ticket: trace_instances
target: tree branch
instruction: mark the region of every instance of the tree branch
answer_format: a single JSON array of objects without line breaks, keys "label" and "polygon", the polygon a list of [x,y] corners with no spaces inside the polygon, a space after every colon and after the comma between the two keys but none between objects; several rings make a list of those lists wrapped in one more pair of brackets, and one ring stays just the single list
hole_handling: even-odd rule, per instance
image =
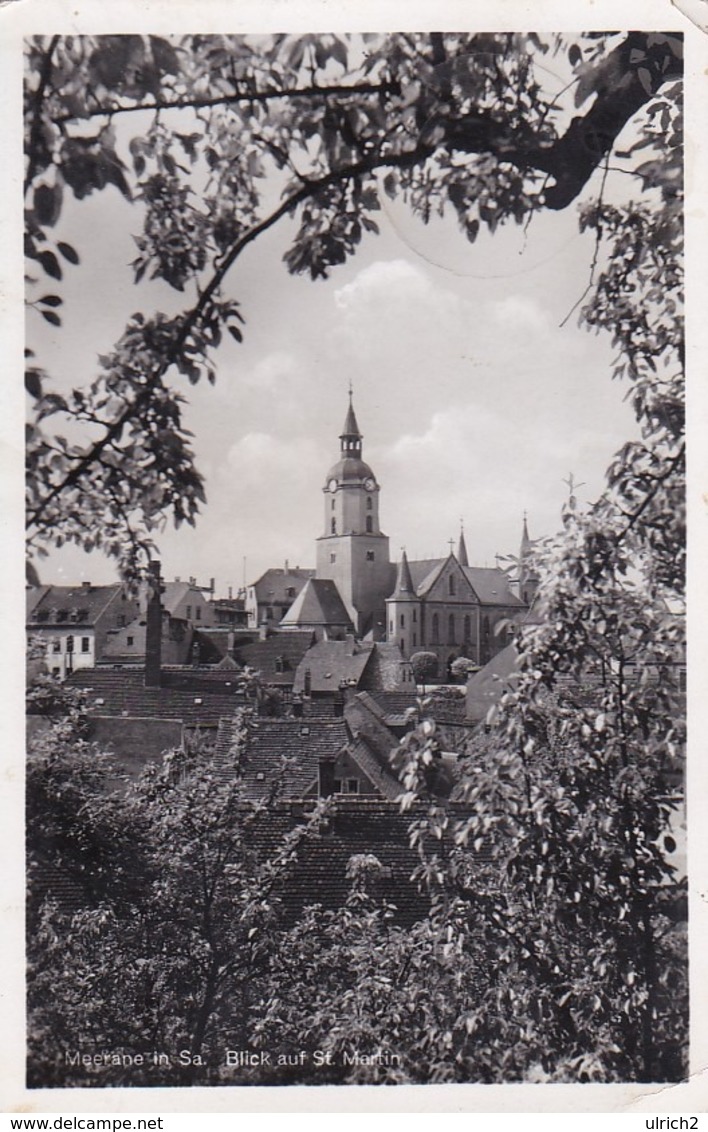
[{"label": "tree branch", "polygon": [[398,82],[362,83],[350,86],[335,84],[324,86],[313,85],[309,87],[224,95],[211,98],[186,98],[172,100],[156,100],[125,106],[101,107],[82,114],[67,113],[51,118],[56,126],[72,121],[84,121],[99,117],[112,117],[118,114],[152,111],[163,111],[175,109],[205,109],[242,103],[266,103],[273,100],[288,98],[348,97],[354,95],[377,95],[382,93],[393,94],[398,93],[400,88]]},{"label": "tree branch", "polygon": [[24,184],[24,193],[25,195],[36,174],[38,159],[38,153],[41,139],[42,119],[42,108],[46,91],[51,75],[53,53],[61,37],[56,34],[51,40],[43,61],[39,82],[34,98],[33,115],[28,147],[29,157],[28,166]]}]

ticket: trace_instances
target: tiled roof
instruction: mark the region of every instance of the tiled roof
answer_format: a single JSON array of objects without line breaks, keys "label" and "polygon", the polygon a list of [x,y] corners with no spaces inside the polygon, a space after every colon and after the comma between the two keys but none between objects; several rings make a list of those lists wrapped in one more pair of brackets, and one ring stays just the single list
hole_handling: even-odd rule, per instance
[{"label": "tiled roof", "polygon": [[463,571],[473,588],[482,604],[499,605],[509,605],[521,607],[525,607],[520,598],[510,590],[507,575],[501,569],[481,567],[464,567]]},{"label": "tiled roof", "polygon": [[234,658],[240,664],[260,673],[262,680],[269,684],[292,686],[299,663],[313,642],[312,630],[297,630],[283,632],[275,631],[264,639],[244,645],[237,645],[234,649]]},{"label": "tiled roof", "polygon": [[[508,578],[504,571],[496,567],[460,566],[463,572],[478,597],[481,604],[490,605],[507,605],[524,607],[524,603],[510,588]],[[444,557],[440,559],[413,561],[409,562],[410,571],[417,594],[422,597],[428,591],[437,579],[447,561]]]},{"label": "tiled roof", "polygon": [[312,578],[306,584],[281,622],[281,626],[321,626],[352,627],[351,621],[335,583],[329,579],[318,579]]},{"label": "tiled roof", "polygon": [[[328,909],[337,908],[344,903],[351,888],[347,868],[352,856],[373,855],[382,867],[374,889],[376,896],[389,902],[397,908],[397,921],[406,927],[425,917],[429,909],[428,897],[410,877],[419,863],[418,852],[409,846],[409,826],[420,814],[416,808],[403,814],[395,802],[367,797],[349,797],[337,795],[330,815],[322,822],[320,835],[302,844],[294,871],[283,886],[280,896],[290,916],[294,918],[305,906],[317,903]],[[305,819],[305,808],[294,805],[281,804],[273,807],[253,829],[254,844],[264,852],[271,851],[285,835]],[[491,885],[489,849],[482,848],[475,856],[479,866],[481,886]]]},{"label": "tiled roof", "polygon": [[126,716],[132,718],[176,719],[188,724],[216,725],[220,717],[231,714],[242,700],[239,681],[232,672],[220,670],[163,669],[161,688],[144,687],[144,669],[122,667],[118,669],[100,668],[77,670],[66,679],[68,685],[86,690],[88,712],[102,716]]},{"label": "tiled roof", "polygon": [[288,589],[295,589],[295,597],[303,587],[307,580],[315,576],[315,569],[302,569],[298,567],[286,570],[282,568],[270,568],[253,585],[257,601],[261,603],[274,604],[283,604],[293,600],[293,595],[288,595]]},{"label": "tiled roof", "polygon": [[518,653],[513,641],[498,653],[468,681],[466,696],[466,719],[477,722],[483,720],[492,706],[496,704],[505,689],[509,687],[509,683],[517,672]]},{"label": "tiled roof", "polygon": [[392,769],[385,764],[364,736],[360,735],[348,748],[349,753],[366,776],[385,798],[390,801],[399,797],[404,791],[404,787],[395,775]]},{"label": "tiled roof", "polygon": [[354,638],[350,637],[344,641],[321,641],[310,647],[301,660],[296,673],[293,688],[294,692],[303,692],[305,685],[305,672],[310,670],[311,692],[337,691],[341,682],[350,682],[354,687],[358,685],[369,662],[374,648],[373,643],[355,643]]},{"label": "tiled roof", "polygon": [[[282,773],[280,792],[285,797],[300,798],[317,791],[319,763],[324,759],[334,759],[347,744],[348,734],[343,720],[295,719],[281,719],[275,720],[260,718],[257,722],[249,724],[247,740],[241,763],[241,772],[247,796],[264,797]],[[241,723],[233,719],[220,721],[217,743],[217,754],[223,774],[236,770],[228,756],[234,742],[234,733]],[[283,772],[282,763],[284,758],[293,760]]]},{"label": "tiled roof", "polygon": [[[94,624],[112,600],[120,594],[121,586],[116,584],[103,586],[42,586],[44,592],[31,610],[29,620],[31,625],[62,624],[82,624],[86,626]],[[52,616],[47,620],[43,615],[51,612]],[[57,620],[57,613],[63,613],[61,621]],[[75,621],[71,616],[72,612],[78,615]]]},{"label": "tiled roof", "polygon": [[382,712],[382,718],[387,727],[399,729],[405,727],[411,723],[410,709],[417,709],[417,696],[415,692],[402,692],[374,691],[370,693],[372,698]]}]

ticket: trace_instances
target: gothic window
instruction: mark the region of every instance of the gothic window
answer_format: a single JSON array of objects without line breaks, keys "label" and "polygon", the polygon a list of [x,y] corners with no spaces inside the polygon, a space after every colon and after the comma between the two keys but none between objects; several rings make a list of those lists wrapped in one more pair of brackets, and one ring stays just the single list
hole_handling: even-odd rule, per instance
[{"label": "gothic window", "polygon": [[489,617],[485,616],[483,619],[483,635],[488,638],[490,630]]},{"label": "gothic window", "polygon": [[402,629],[405,627],[405,618],[404,614],[400,614],[400,625]]},{"label": "gothic window", "polygon": [[369,561],[374,561],[375,559],[375,552],[369,549],[366,553],[366,560]]},{"label": "gothic window", "polygon": [[450,613],[448,621],[448,637],[449,643],[455,643],[455,622],[454,615]]},{"label": "gothic window", "polygon": [[373,530],[372,517],[367,515],[366,520],[366,529],[367,533],[372,533]]},{"label": "gothic window", "polygon": [[332,534],[336,534],[336,519],[333,517],[331,520],[331,532]]},{"label": "gothic window", "polygon": [[417,609],[414,607],[412,611],[412,619],[413,623],[417,623]]},{"label": "gothic window", "polygon": [[394,624],[393,620],[390,620],[389,626],[389,630],[390,634],[393,634],[394,630]]},{"label": "gothic window", "polygon": [[336,561],[336,554],[332,553],[334,554],[330,554],[330,563],[335,563]]},{"label": "gothic window", "polygon": [[453,596],[455,595],[455,577],[452,575],[450,575],[448,580],[449,582],[449,594]]},{"label": "gothic window", "polygon": [[415,632],[413,634],[413,639],[412,644],[413,642],[413,646],[415,649],[417,642],[417,636]]},{"label": "gothic window", "polygon": [[466,615],[464,619],[464,640],[469,641],[471,637],[471,621],[469,615]]},{"label": "gothic window", "polygon": [[331,510],[334,511],[335,509],[336,504],[336,500],[333,498],[331,501]]},{"label": "gothic window", "polygon": [[437,613],[434,613],[432,617],[432,623],[431,627],[432,637],[432,644],[439,644],[439,617]]},{"label": "gothic window", "polygon": [[370,511],[372,510],[373,504],[371,497],[367,497],[367,510]]}]

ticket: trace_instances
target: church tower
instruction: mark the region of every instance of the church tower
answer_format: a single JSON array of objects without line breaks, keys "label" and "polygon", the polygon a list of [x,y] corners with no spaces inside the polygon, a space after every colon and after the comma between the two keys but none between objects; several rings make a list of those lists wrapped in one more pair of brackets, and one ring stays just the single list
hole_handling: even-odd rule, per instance
[{"label": "church tower", "polygon": [[379,486],[371,469],[362,459],[362,437],[355,414],[350,389],[348,409],[340,439],[340,459],[329,469],[323,489],[324,503],[324,533],[317,541],[317,577],[334,581],[359,635],[363,636],[371,630],[385,632],[385,599],[393,585],[392,570],[389,558],[389,539],[381,531],[379,523]]},{"label": "church tower", "polygon": [[519,596],[524,603],[530,607],[533,603],[539,584],[539,577],[532,564],[533,543],[529,536],[526,513],[524,511],[522,536],[518,560],[518,586]]}]

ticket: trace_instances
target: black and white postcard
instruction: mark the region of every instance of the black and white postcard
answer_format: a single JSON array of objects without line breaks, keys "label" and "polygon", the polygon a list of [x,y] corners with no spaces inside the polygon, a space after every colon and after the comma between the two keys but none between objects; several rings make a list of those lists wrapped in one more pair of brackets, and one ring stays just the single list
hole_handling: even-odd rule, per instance
[{"label": "black and white postcard", "polygon": [[8,505],[6,606],[17,626],[2,669],[15,723],[25,700],[26,740],[8,727],[9,834],[13,900],[7,962],[15,974],[6,1107],[201,1109],[269,1103],[283,1111],[314,1107],[407,1106],[410,1086],[429,1086],[444,1109],[701,1110],[701,881],[706,771],[701,769],[703,447],[705,329],[699,290],[705,256],[705,31],[699,14],[663,3],[572,5],[532,17],[522,5],[185,5],[52,3],[1,8],[8,185],[5,229],[8,383],[25,393],[7,392],[7,500],[21,460],[18,424],[25,426],[26,609],[23,614],[19,513]]}]

